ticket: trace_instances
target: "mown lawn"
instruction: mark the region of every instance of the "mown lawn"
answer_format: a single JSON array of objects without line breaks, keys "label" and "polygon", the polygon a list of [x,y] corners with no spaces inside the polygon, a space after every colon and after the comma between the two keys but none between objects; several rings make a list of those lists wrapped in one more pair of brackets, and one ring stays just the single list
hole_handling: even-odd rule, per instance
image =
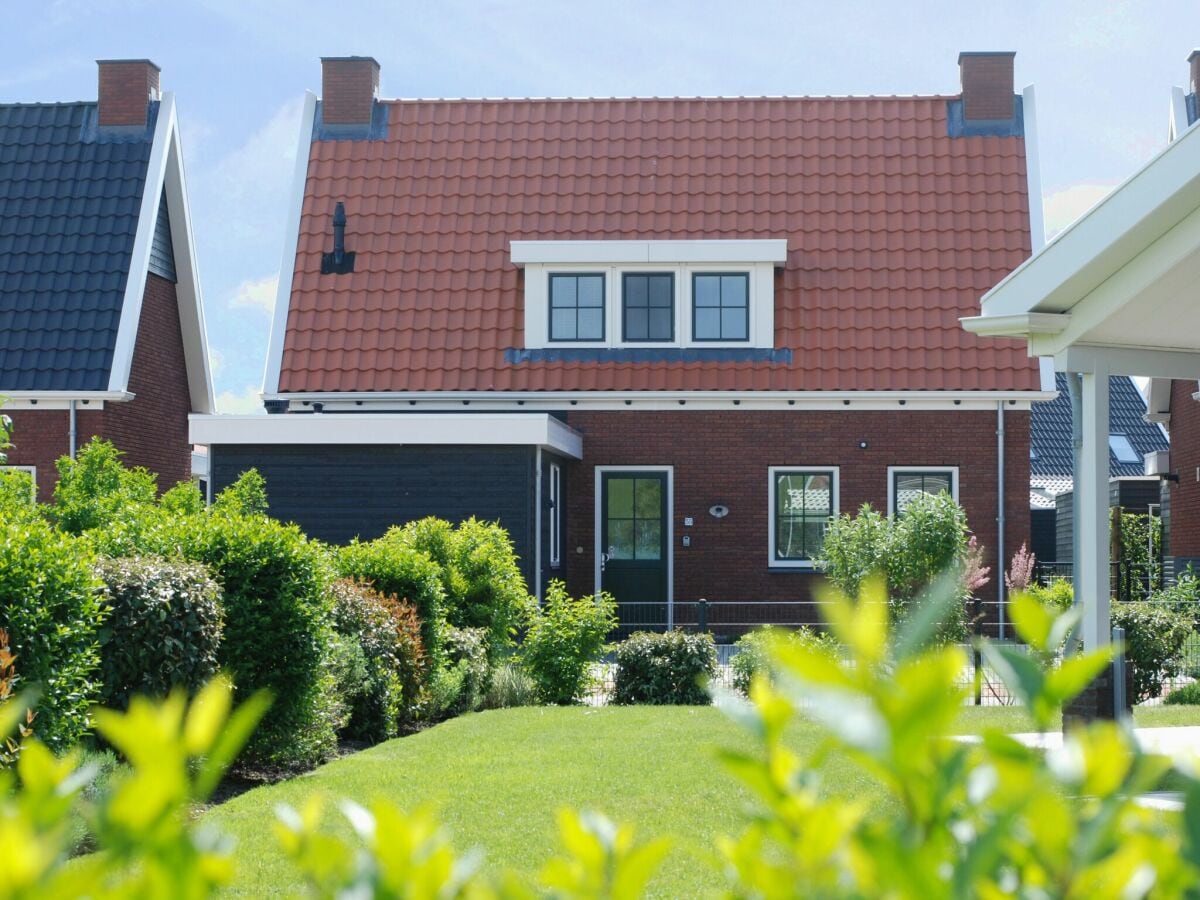
[{"label": "mown lawn", "polygon": [[[488,867],[534,874],[556,849],[555,811],[563,806],[598,810],[619,821],[634,824],[641,839],[670,835],[675,845],[652,889],[657,897],[694,897],[721,883],[722,876],[711,860],[715,837],[740,831],[751,798],[721,767],[714,754],[719,747],[753,749],[753,741],[715,708],[528,708],[472,714],[350,756],[287,783],[255,789],[209,812],[205,819],[238,839],[238,891],[255,896],[295,890],[270,832],[277,803],[301,805],[312,792],[365,803],[382,796],[407,809],[433,803],[460,852],[477,846],[485,852]],[[959,723],[962,734],[993,725],[1009,731],[1030,730],[1026,716],[1017,708],[966,708]],[[827,789],[849,795],[878,793],[870,781],[845,763],[834,761],[827,770]],[[1200,724],[1200,710],[1140,710],[1137,725]],[[796,749],[814,746],[818,735],[802,723],[789,736]],[[326,820],[345,830],[331,802]]]}]

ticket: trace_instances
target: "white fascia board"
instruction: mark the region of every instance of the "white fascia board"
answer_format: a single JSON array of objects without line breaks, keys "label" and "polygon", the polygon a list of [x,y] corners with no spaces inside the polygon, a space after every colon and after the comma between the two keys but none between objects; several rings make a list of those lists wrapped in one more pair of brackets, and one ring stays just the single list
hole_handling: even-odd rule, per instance
[{"label": "white fascia board", "polygon": [[650,240],[510,241],[511,261],[518,266],[529,264],[649,263],[688,263],[692,262],[741,264],[761,262],[782,265],[787,259],[787,239],[761,239],[757,240]]},{"label": "white fascia board", "polygon": [[310,153],[316,105],[316,94],[306,91],[302,113],[292,180],[292,201],[284,231],[284,240],[263,381],[263,394],[270,394],[278,391],[293,277]]},{"label": "white fascia board", "polygon": [[1200,130],[1191,129],[1155,156],[1096,205],[982,297],[983,316],[1008,316],[1031,312],[1057,313],[1068,310],[1200,205]]},{"label": "white fascia board", "polygon": [[353,415],[323,414],[301,415],[189,415],[189,439],[192,443],[210,446],[247,444],[292,445],[414,445],[537,446],[577,459],[582,458],[582,437],[556,418],[544,413],[486,414],[426,414],[420,413]]},{"label": "white fascia board", "polygon": [[1134,347],[1103,345],[1073,344],[1062,350],[1055,358],[1056,369],[1066,372],[1095,373],[1169,379],[1193,379],[1200,370],[1200,353],[1193,351],[1181,351]]},{"label": "white fascia board", "polygon": [[193,413],[210,413],[216,410],[211,372],[203,300],[193,233],[180,134],[173,113],[170,134],[170,142],[164,181],[165,194],[177,275],[176,290],[191,408]]},{"label": "white fascia board", "polygon": [[1006,316],[985,316],[963,317],[959,320],[964,330],[981,336],[994,337],[1026,337],[1032,335],[1053,335],[1061,333],[1068,327],[1071,318],[1069,314],[1026,313]]},{"label": "white fascia board", "polygon": [[159,204],[163,188],[172,132],[175,125],[174,94],[166,93],[161,97],[143,188],[137,223],[110,371],[109,391],[124,392],[128,386],[139,321],[147,277]]},{"label": "white fascia board", "polygon": [[134,394],[127,392],[94,391],[90,392],[46,391],[0,391],[0,413],[19,410],[68,410],[73,402],[79,411],[94,411],[104,409],[106,402],[127,402],[134,399]]}]

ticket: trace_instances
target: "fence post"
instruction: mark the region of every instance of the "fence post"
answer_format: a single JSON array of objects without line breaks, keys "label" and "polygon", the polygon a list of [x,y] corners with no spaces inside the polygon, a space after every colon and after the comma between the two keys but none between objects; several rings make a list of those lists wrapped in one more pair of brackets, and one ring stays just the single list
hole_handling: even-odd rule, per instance
[{"label": "fence post", "polygon": [[1124,649],[1125,630],[1121,627],[1112,627],[1112,643],[1117,649],[1113,659],[1113,685],[1114,719],[1120,721],[1126,718],[1126,665]]},{"label": "fence post", "polygon": [[708,602],[705,598],[698,601],[697,617],[698,615],[698,629],[700,633],[707,633],[708,629]]}]

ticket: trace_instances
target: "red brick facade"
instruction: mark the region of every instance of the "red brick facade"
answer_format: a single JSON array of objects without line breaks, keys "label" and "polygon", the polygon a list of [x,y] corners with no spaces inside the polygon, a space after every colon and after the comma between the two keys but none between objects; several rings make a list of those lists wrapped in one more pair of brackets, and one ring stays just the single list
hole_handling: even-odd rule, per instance
[{"label": "red brick facade", "polygon": [[963,53],[960,57],[960,74],[965,118],[969,120],[1011,120],[1014,112],[1014,53],[975,54]]},{"label": "red brick facade", "polygon": [[160,73],[158,67],[148,60],[100,60],[99,66],[98,109],[98,123],[102,126],[139,126],[147,124],[147,103],[152,95],[158,92]]},{"label": "red brick facade", "polygon": [[[164,489],[190,477],[191,449],[186,429],[190,403],[175,285],[151,273],[147,279],[128,389],[136,398],[129,403],[107,403],[102,411],[77,404],[77,430],[79,446],[96,434],[111,441],[124,453],[127,466],[143,466],[159,475],[159,486]],[[23,409],[8,411],[14,425],[9,465],[36,466],[40,501],[50,501],[57,478],[54,462],[69,451],[69,413],[65,410]]]},{"label": "red brick facade", "polygon": [[[583,435],[584,461],[568,467],[566,532],[563,543],[570,589],[577,594],[594,590],[594,483],[596,466],[619,465],[674,466],[674,595],[676,600],[811,600],[814,574],[768,567],[768,468],[772,466],[839,466],[840,511],[853,512],[866,502],[887,511],[889,466],[956,466],[959,470],[959,499],[992,567],[993,581],[981,592],[985,599],[995,598],[997,515],[997,417],[995,411],[874,411],[870,412],[682,411],[660,412],[571,412],[567,422]],[[1028,539],[1029,412],[1006,408],[1006,556]],[[716,520],[707,511],[716,503],[729,507],[728,517]],[[683,534],[691,536],[691,547],[681,547]],[[693,517],[694,526],[684,528],[684,516]]]},{"label": "red brick facade", "polygon": [[380,69],[379,64],[370,57],[351,57],[347,58],[326,58],[322,60],[322,119],[325,124],[364,124],[371,123],[374,97],[378,93]]},{"label": "red brick facade", "polygon": [[1175,557],[1200,558],[1200,442],[1200,403],[1191,397],[1197,390],[1197,380],[1177,380],[1172,383],[1170,431],[1170,470],[1179,475],[1179,482],[1170,485],[1170,513],[1169,536],[1170,554]]}]

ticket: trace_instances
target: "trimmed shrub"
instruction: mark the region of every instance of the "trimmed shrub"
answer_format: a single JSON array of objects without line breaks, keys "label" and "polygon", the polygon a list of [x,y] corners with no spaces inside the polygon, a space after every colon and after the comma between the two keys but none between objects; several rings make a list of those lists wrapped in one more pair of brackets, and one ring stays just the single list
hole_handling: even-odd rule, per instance
[{"label": "trimmed shrub", "polygon": [[1161,696],[1164,682],[1182,673],[1184,644],[1192,630],[1192,620],[1168,607],[1144,601],[1135,601],[1126,603],[1112,603],[1111,624],[1125,629],[1125,656],[1131,671],[1134,703]]},{"label": "trimmed shrub", "polygon": [[111,613],[100,631],[102,702],[110,708],[127,708],[130,697],[137,694],[163,698],[175,687],[182,686],[192,694],[215,675],[222,628],[221,591],[203,566],[153,557],[101,560],[96,570],[104,584]]},{"label": "trimmed shrub", "polygon": [[32,518],[38,515],[34,482],[30,473],[20,470],[0,470],[0,517],[8,520]]},{"label": "trimmed shrub", "polygon": [[488,633],[482,629],[461,629],[447,627],[445,633],[447,665],[435,674],[431,686],[427,717],[434,720],[453,716],[478,709],[491,685],[491,668],[488,657]]},{"label": "trimmed shrub", "polygon": [[135,507],[154,504],[157,496],[157,476],[140,467],[128,469],[119,461],[123,455],[112,443],[94,437],[77,451],[75,460],[63,455],[55,464],[60,478],[54,492],[53,516],[62,529],[72,534],[78,534],[133,515]]},{"label": "trimmed shrub", "polygon": [[455,528],[446,520],[430,517],[410,523],[389,533],[389,537],[405,545],[426,553],[439,567],[444,596],[445,620],[455,628],[481,628],[488,632],[489,654],[493,659],[511,645],[516,629],[523,619],[529,596],[509,535],[499,524],[470,518]]},{"label": "trimmed shrub", "polygon": [[25,686],[37,688],[35,734],[54,749],[62,752],[77,742],[88,730],[88,710],[99,694],[99,629],[106,615],[101,584],[94,571],[94,558],[87,542],[62,533],[40,519],[11,520],[0,520],[0,628],[7,629]]},{"label": "trimmed shrub", "polygon": [[205,510],[205,498],[201,495],[198,483],[187,481],[178,483],[163,494],[159,502],[161,508],[175,516],[202,514]]},{"label": "trimmed shrub", "polygon": [[542,606],[531,606],[527,630],[520,652],[521,663],[534,682],[539,699],[545,703],[563,705],[574,703],[584,695],[588,686],[588,671],[591,664],[600,657],[607,635],[617,626],[616,601],[607,593],[573,599],[567,594],[564,583],[556,580],[549,583]]},{"label": "trimmed shrub", "polygon": [[1193,682],[1170,692],[1165,698],[1163,702],[1168,705],[1200,705],[1200,683]]},{"label": "trimmed shrub", "polygon": [[343,577],[369,582],[378,593],[408,602],[415,608],[420,624],[421,642],[427,661],[421,677],[427,678],[430,671],[439,667],[442,657],[442,634],[445,624],[443,612],[444,590],[442,584],[440,567],[425,553],[406,545],[399,537],[399,529],[392,529],[384,537],[368,542],[355,541],[339,550],[336,559],[338,573]]},{"label": "trimmed shrub", "polygon": [[330,634],[327,659],[328,671],[333,683],[333,690],[326,699],[328,714],[334,731],[340,735],[345,732],[351,720],[355,700],[367,690],[369,676],[365,651],[356,637],[335,631]]},{"label": "trimmed shrub", "polygon": [[946,492],[937,495],[921,494],[908,504],[902,516],[884,517],[865,503],[856,516],[844,515],[830,521],[818,566],[846,596],[858,596],[861,583],[872,574],[881,573],[886,577],[892,621],[905,621],[913,604],[943,573],[956,571],[963,603],[954,605],[940,624],[935,640],[943,643],[963,640],[967,633],[966,603],[973,591],[987,581],[987,572],[977,565],[982,549],[971,543],[965,512]]},{"label": "trimmed shrub", "polygon": [[307,540],[295,525],[283,525],[266,517],[216,512],[184,520],[177,536],[184,557],[205,564],[224,591],[224,635],[219,654],[220,665],[230,673],[241,699],[263,688],[270,692],[274,702],[247,745],[246,760],[249,764],[291,768],[311,766],[329,757],[335,749],[333,677],[327,668],[332,629],[332,605],[327,589],[330,578],[328,559],[322,547]]},{"label": "trimmed shrub", "polygon": [[1063,612],[1071,607],[1073,602],[1073,585],[1069,579],[1059,578],[1054,578],[1046,585],[1030,584],[1025,591],[1043,604],[1059,612]]},{"label": "trimmed shrub", "polygon": [[214,502],[214,508],[218,511],[250,516],[267,514],[268,504],[265,480],[256,469],[252,468],[240,474],[238,479],[220,492]]},{"label": "trimmed shrub", "polygon": [[421,655],[419,628],[412,606],[378,594],[365,583],[341,579],[331,585],[335,627],[341,635],[356,642],[361,649],[365,668],[364,677],[358,689],[347,694],[351,713],[344,729],[346,735],[357,740],[376,742],[395,736],[403,705],[419,703]]},{"label": "trimmed shrub", "polygon": [[672,630],[664,633],[637,632],[616,647],[616,671],[613,703],[620,704],[679,705],[708,705],[711,701],[704,682],[715,677],[717,661],[715,647],[711,635]]},{"label": "trimmed shrub", "polygon": [[483,700],[481,709],[500,709],[538,705],[537,687],[527,672],[518,664],[510,662],[497,667],[493,672],[491,686]]},{"label": "trimmed shrub", "polygon": [[767,626],[748,633],[736,641],[735,646],[737,651],[730,662],[734,687],[747,696],[755,674],[762,672],[769,673],[771,656],[774,648],[782,646],[791,646],[814,650],[823,650],[836,654],[838,643],[832,635],[805,627],[794,630]]}]

